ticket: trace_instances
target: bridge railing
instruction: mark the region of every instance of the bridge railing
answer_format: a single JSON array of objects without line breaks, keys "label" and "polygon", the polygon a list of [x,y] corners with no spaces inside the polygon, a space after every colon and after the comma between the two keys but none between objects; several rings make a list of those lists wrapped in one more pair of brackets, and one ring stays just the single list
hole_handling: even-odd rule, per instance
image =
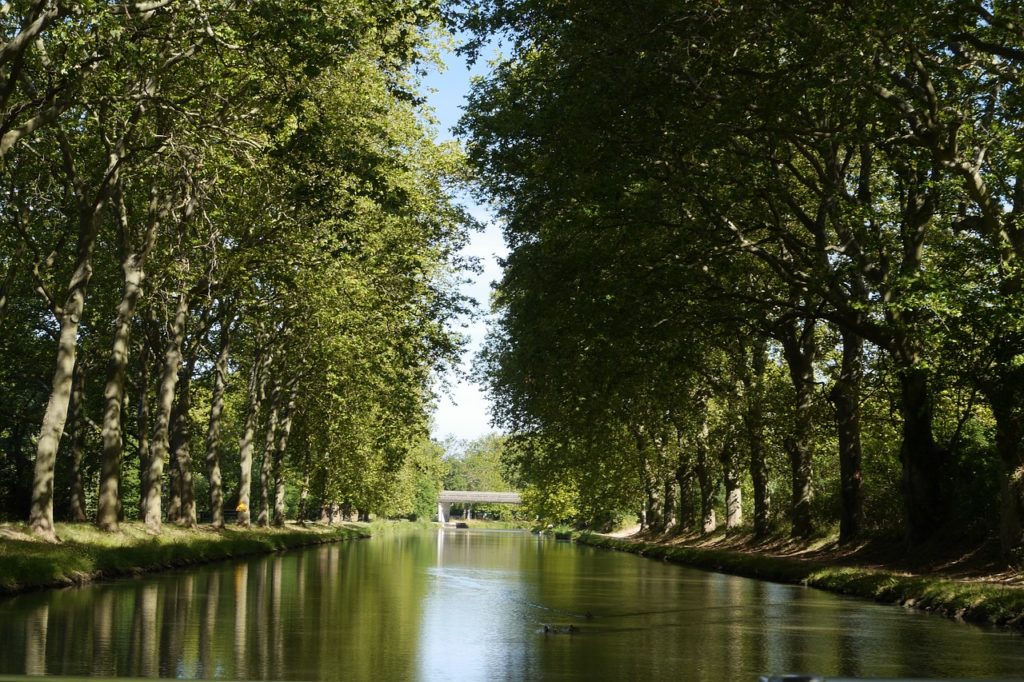
[{"label": "bridge railing", "polygon": [[446,503],[475,503],[522,504],[521,494],[515,492],[469,491],[444,490],[439,494],[439,502]]}]

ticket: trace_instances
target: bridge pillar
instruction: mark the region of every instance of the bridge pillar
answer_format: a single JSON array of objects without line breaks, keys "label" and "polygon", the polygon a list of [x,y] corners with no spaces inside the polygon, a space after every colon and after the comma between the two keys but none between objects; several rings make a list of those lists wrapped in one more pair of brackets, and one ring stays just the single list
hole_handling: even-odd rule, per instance
[{"label": "bridge pillar", "polygon": [[438,501],[438,522],[442,524],[446,524],[449,522],[450,518],[451,503],[443,502]]}]

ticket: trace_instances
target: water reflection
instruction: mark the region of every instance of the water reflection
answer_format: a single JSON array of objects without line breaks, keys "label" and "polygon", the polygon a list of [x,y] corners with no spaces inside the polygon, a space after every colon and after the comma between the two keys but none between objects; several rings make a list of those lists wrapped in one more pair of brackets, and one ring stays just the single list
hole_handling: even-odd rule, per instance
[{"label": "water reflection", "polygon": [[[762,672],[813,671],[828,675],[881,676],[1024,677],[1024,638],[1016,634],[992,631],[806,589],[703,573],[623,554],[600,551],[518,533],[443,531],[405,534],[90,587],[24,595],[0,603],[0,673],[249,679],[406,680],[670,678],[708,682],[753,679]],[[563,629],[571,622],[580,629],[574,634],[544,634],[544,624]]]}]

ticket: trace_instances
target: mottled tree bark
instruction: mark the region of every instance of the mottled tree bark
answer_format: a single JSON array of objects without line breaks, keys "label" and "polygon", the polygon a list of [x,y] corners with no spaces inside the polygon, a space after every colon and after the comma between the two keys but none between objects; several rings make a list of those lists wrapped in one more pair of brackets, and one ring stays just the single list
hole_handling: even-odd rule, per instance
[{"label": "mottled tree bark", "polygon": [[733,440],[729,438],[725,438],[719,458],[721,462],[726,504],[725,517],[727,531],[734,531],[742,525],[742,493],[740,485],[740,469],[736,460],[737,458]]},{"label": "mottled tree bark", "polygon": [[280,527],[284,525],[285,517],[285,494],[284,457],[293,422],[293,416],[297,395],[297,390],[294,384],[289,391],[288,401],[283,410],[282,420],[278,435],[274,453],[273,470],[273,476],[275,483],[275,495],[273,521],[273,526]]},{"label": "mottled tree bark", "polygon": [[763,339],[755,339],[751,352],[751,372],[744,375],[746,403],[744,417],[747,443],[749,451],[749,472],[751,477],[753,497],[753,523],[755,539],[762,539],[768,535],[770,529],[771,509],[768,468],[764,444],[764,387],[767,359],[767,348]]},{"label": "mottled tree bark", "polygon": [[701,534],[713,533],[717,528],[716,513],[714,507],[715,488],[712,474],[711,457],[709,451],[709,430],[706,411],[703,413],[701,426],[697,436],[696,449],[696,472],[699,488],[701,515]]},{"label": "mottled tree bark", "polygon": [[63,308],[59,312],[59,332],[57,357],[51,385],[51,391],[44,414],[38,439],[29,522],[30,529],[37,535],[52,541],[57,540],[53,522],[54,472],[59,443],[64,430],[69,408],[72,379],[76,358],[78,331],[84,311],[87,287],[92,274],[92,258],[99,215],[103,202],[99,201],[92,205],[79,207],[79,228],[76,260]]},{"label": "mottled tree bark", "polygon": [[139,496],[138,511],[140,520],[145,521],[146,509],[146,504],[148,496],[148,472],[150,460],[149,413],[150,406],[149,397],[149,377],[151,354],[148,342],[144,340],[139,358],[138,379],[137,430],[139,466]]},{"label": "mottled tree bark", "polygon": [[309,491],[309,483],[308,460],[304,469],[303,481],[300,490],[298,516],[298,522],[304,526],[307,520]]},{"label": "mottled tree bark", "polygon": [[[75,175],[73,153],[59,134],[74,195],[77,212],[77,238],[75,262],[66,292],[64,306],[57,311],[59,323],[58,351],[50,392],[38,439],[29,522],[32,532],[46,539],[56,541],[53,520],[54,472],[57,452],[67,417],[73,369],[75,365],[78,333],[84,312],[87,290],[92,274],[92,261],[100,215],[106,204],[110,185],[118,183],[118,171],[125,154],[125,137],[121,138],[109,152],[101,181],[91,194]],[[136,108],[133,119],[141,114],[142,108]],[[0,154],[4,146],[0,142]]]},{"label": "mottled tree bark", "polygon": [[265,378],[269,372],[272,361],[272,354],[267,352],[261,360],[257,359],[250,373],[247,394],[247,412],[244,430],[240,442],[240,474],[239,499],[237,524],[244,527],[249,527],[251,523],[251,479],[254,443],[263,396]]},{"label": "mottled tree bark", "polygon": [[839,376],[831,392],[831,398],[836,407],[839,450],[841,497],[839,544],[846,544],[860,535],[863,521],[863,499],[861,467],[860,414],[860,385],[863,373],[862,350],[863,343],[860,337],[851,331],[842,330],[843,352]]},{"label": "mottled tree bark", "polygon": [[677,529],[679,520],[678,513],[679,502],[677,494],[678,486],[674,477],[669,477],[664,482],[664,519],[663,530],[666,532],[671,532]]},{"label": "mottled tree bark", "polygon": [[792,496],[790,511],[792,537],[807,538],[813,534],[811,504],[813,497],[811,452],[810,448],[813,420],[812,416],[814,384],[813,364],[816,352],[815,337],[815,320],[808,319],[787,324],[781,336],[781,340],[790,377],[795,393],[795,398],[792,428],[786,439],[786,449],[789,456],[791,468]]},{"label": "mottled tree bark", "polygon": [[275,383],[271,392],[270,403],[263,455],[260,470],[260,509],[257,521],[257,526],[268,527],[270,519],[270,499],[269,484],[272,473],[272,468],[278,423],[281,391],[280,386]]},{"label": "mottled tree bark", "polygon": [[224,399],[228,368],[230,330],[228,321],[224,318],[221,322],[219,351],[214,367],[214,383],[211,400],[206,441],[206,463],[211,505],[211,525],[216,528],[224,528],[222,477],[220,465],[219,440],[222,414],[224,409]]},{"label": "mottled tree bark", "polygon": [[147,474],[147,492],[145,521],[148,533],[157,534],[161,531],[161,489],[164,465],[169,451],[169,440],[172,410],[181,360],[181,351],[184,340],[189,305],[187,293],[183,292],[179,294],[175,315],[169,331],[169,337],[165,349],[163,366],[157,396],[156,424],[151,449],[150,465]]},{"label": "mottled tree bark", "polygon": [[1014,372],[1005,375],[997,388],[989,393],[989,400],[996,423],[996,447],[1001,459],[1004,471],[1002,490],[1000,532],[1000,540],[1004,557],[1019,565],[1024,561],[1024,370],[1016,367]]},{"label": "mottled tree bark", "polygon": [[142,286],[145,276],[145,263],[154,245],[160,220],[155,190],[151,195],[150,217],[145,236],[138,251],[131,250],[128,243],[129,219],[119,185],[114,185],[114,192],[117,202],[121,248],[121,264],[123,279],[121,300],[117,309],[112,347],[107,367],[104,395],[104,409],[101,438],[102,442],[102,459],[96,524],[103,530],[116,531],[118,527],[120,504],[120,480],[123,450],[122,416],[125,374],[129,358],[129,340],[132,320],[143,291]]},{"label": "mottled tree bark", "polygon": [[682,532],[689,532],[696,526],[696,506],[693,500],[693,474],[688,466],[682,464],[676,469],[675,476],[679,492],[679,527]]},{"label": "mottled tree bark", "polygon": [[919,367],[903,368],[900,373],[903,425],[901,453],[902,471],[902,486],[905,508],[906,536],[909,546],[918,545],[932,536],[945,520],[945,502],[942,488],[945,454],[935,443],[932,429],[933,419],[932,400],[930,392],[928,370]]},{"label": "mottled tree bark", "polygon": [[85,404],[85,372],[80,363],[76,363],[73,377],[70,407],[70,420],[72,429],[70,450],[71,456],[69,515],[71,520],[77,522],[83,522],[87,520],[84,489],[82,477],[82,463],[84,452],[85,430],[87,426],[84,412]]},{"label": "mottled tree bark", "polygon": [[193,478],[191,451],[191,384],[196,360],[195,347],[193,353],[180,369],[177,387],[177,400],[173,412],[172,433],[171,437],[172,459],[177,470],[178,492],[180,496],[180,506],[175,520],[178,524],[191,528],[196,527],[197,523]]}]

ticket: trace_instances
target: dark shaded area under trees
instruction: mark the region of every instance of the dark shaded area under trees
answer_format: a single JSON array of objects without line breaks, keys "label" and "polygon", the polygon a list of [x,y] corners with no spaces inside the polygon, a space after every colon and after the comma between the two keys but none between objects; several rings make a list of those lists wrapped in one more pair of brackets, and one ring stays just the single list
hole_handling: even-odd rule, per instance
[{"label": "dark shaded area under trees", "polygon": [[513,434],[505,450],[525,493],[548,518],[601,528],[640,508],[651,531],[752,530],[757,537],[780,531],[805,539],[837,528],[840,542],[898,532],[911,548],[953,538],[998,538],[1006,558],[1019,562],[1024,545],[1024,224],[1024,157],[1020,154],[1024,75],[1024,13],[1021,2],[720,2],[554,3],[537,0],[467,0],[458,5],[463,25],[483,41],[500,35],[506,55],[474,90],[462,127],[486,197],[495,197],[511,252],[494,300],[499,318],[478,366],[495,403],[497,422]]}]

